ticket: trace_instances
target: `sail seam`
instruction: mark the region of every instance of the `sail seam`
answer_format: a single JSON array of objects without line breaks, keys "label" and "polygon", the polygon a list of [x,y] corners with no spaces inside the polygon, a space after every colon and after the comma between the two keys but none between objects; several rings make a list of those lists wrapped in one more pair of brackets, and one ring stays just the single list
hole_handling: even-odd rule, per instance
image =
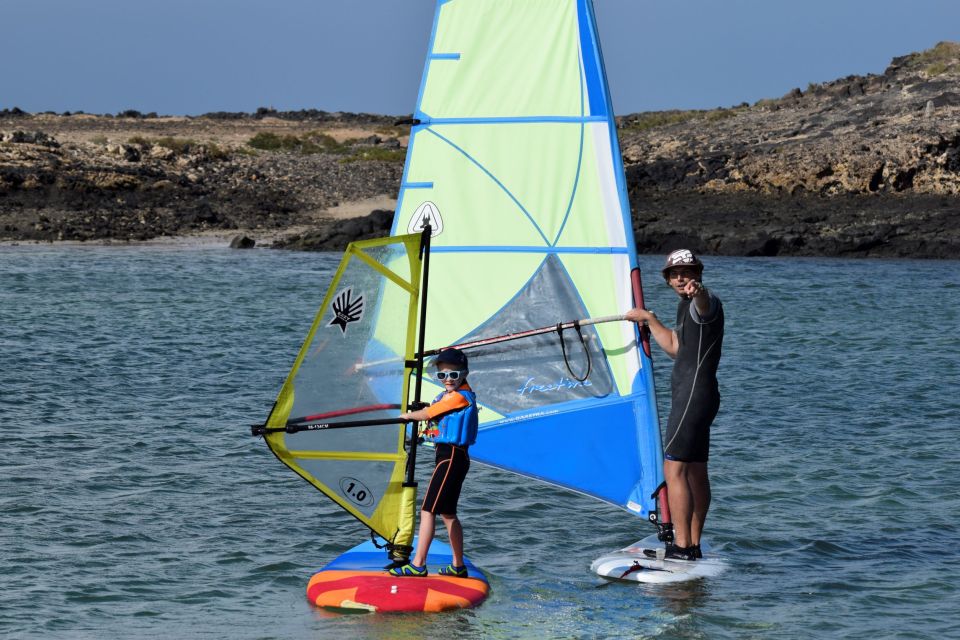
[{"label": "sail seam", "polygon": [[341,452],[321,451],[299,450],[288,450],[289,457],[297,459],[310,460],[328,459],[333,460],[364,461],[379,461],[394,462],[406,460],[406,453],[383,453],[351,452],[347,451]]},{"label": "sail seam", "polygon": [[581,254],[630,254],[629,247],[568,247],[546,246],[488,246],[439,246],[431,248],[434,253],[468,253],[475,252],[508,253]]},{"label": "sail seam", "polygon": [[410,283],[404,280],[392,271],[388,269],[361,250],[354,249],[350,252],[373,269],[399,286],[411,294],[417,294],[417,288]]},{"label": "sail seam", "polygon": [[608,118],[600,116],[559,116],[538,115],[534,116],[505,116],[501,117],[491,116],[469,117],[423,117],[419,126],[446,125],[506,124],[550,124],[554,123],[567,124],[580,124],[601,122],[607,124]]},{"label": "sail seam", "polygon": [[[580,126],[579,141],[579,145],[577,157],[577,166],[574,178],[574,181],[567,207],[563,219],[552,244],[554,246],[558,243],[569,218],[577,191],[579,184],[579,178],[582,170],[585,124],[581,122]],[[584,83],[582,61],[582,53],[578,49],[578,81],[580,93],[580,116],[584,117]]]}]

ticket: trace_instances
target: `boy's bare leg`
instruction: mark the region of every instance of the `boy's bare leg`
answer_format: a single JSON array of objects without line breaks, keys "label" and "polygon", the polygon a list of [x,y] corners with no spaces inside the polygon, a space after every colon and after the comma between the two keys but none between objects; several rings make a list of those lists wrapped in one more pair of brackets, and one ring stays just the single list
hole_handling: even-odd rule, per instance
[{"label": "boy's bare leg", "polygon": [[688,472],[690,463],[672,460],[664,460],[664,474],[668,491],[668,499],[673,526],[674,538],[674,544],[678,547],[689,547],[691,543],[691,522],[693,515],[693,497],[689,484]]},{"label": "boy's bare leg", "polygon": [[452,553],[452,564],[456,567],[460,567],[464,566],[463,557],[463,535],[462,526],[456,514],[450,515],[441,514],[447,529]]},{"label": "boy's bare leg", "polygon": [[418,534],[418,542],[413,564],[420,567],[425,566],[428,553],[435,531],[435,514],[421,510],[420,515],[420,522]]},{"label": "boy's bare leg", "polygon": [[711,500],[711,491],[707,467],[707,463],[689,463],[687,478],[693,501],[693,510],[690,530],[691,544],[700,544],[701,537]]}]

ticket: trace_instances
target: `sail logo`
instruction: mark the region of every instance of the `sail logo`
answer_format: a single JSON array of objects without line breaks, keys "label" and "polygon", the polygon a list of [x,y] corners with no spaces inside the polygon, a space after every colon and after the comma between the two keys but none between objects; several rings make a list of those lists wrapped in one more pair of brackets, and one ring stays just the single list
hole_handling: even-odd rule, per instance
[{"label": "sail logo", "polygon": [[431,237],[435,237],[441,233],[443,229],[443,221],[438,206],[432,202],[426,201],[420,204],[412,216],[408,224],[408,234],[421,233],[424,227],[429,224],[431,228]]},{"label": "sail logo", "polygon": [[588,379],[582,382],[562,376],[558,381],[541,384],[536,383],[534,377],[529,377],[521,388],[518,389],[518,395],[523,396],[529,396],[538,393],[548,393],[562,391],[566,391],[579,388],[592,386],[592,382]]},{"label": "sail logo", "polygon": [[372,492],[361,482],[355,478],[349,477],[342,477],[339,484],[342,493],[353,502],[359,506],[366,507],[372,506],[375,500]]},{"label": "sail logo", "polygon": [[347,326],[351,323],[361,321],[363,315],[364,307],[363,294],[354,297],[353,290],[349,287],[337,293],[331,306],[332,311],[334,316],[327,326],[339,326],[343,334],[346,334]]}]

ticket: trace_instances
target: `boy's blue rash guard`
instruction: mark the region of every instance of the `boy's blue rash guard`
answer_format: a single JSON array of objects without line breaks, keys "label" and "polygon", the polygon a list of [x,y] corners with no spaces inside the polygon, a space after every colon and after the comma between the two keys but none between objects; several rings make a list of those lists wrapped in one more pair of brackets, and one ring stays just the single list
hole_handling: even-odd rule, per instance
[{"label": "boy's blue rash guard", "polygon": [[[476,394],[471,390],[460,388],[456,392],[460,394],[468,401],[469,405],[458,410],[447,413],[441,416],[437,423],[437,436],[427,436],[426,439],[434,443],[442,443],[460,446],[469,446],[475,443],[478,431],[478,409],[476,403]],[[444,396],[443,391],[433,400],[434,404]]]}]

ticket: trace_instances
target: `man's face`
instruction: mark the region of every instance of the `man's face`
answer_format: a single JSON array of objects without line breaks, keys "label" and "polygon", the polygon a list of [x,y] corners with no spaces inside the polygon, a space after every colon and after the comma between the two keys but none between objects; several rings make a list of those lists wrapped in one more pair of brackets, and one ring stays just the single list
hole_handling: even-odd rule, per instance
[{"label": "man's face", "polygon": [[667,280],[669,285],[673,288],[676,293],[682,297],[686,297],[684,290],[687,284],[692,281],[699,281],[703,272],[696,267],[690,266],[678,266],[670,268],[667,272]]},{"label": "man's face", "polygon": [[[457,389],[465,380],[466,371],[460,369],[455,365],[447,363],[442,363],[438,365],[438,373],[443,375],[441,382],[447,391],[452,391]],[[450,372],[456,372],[452,376]],[[455,375],[457,379],[452,379]]]}]

